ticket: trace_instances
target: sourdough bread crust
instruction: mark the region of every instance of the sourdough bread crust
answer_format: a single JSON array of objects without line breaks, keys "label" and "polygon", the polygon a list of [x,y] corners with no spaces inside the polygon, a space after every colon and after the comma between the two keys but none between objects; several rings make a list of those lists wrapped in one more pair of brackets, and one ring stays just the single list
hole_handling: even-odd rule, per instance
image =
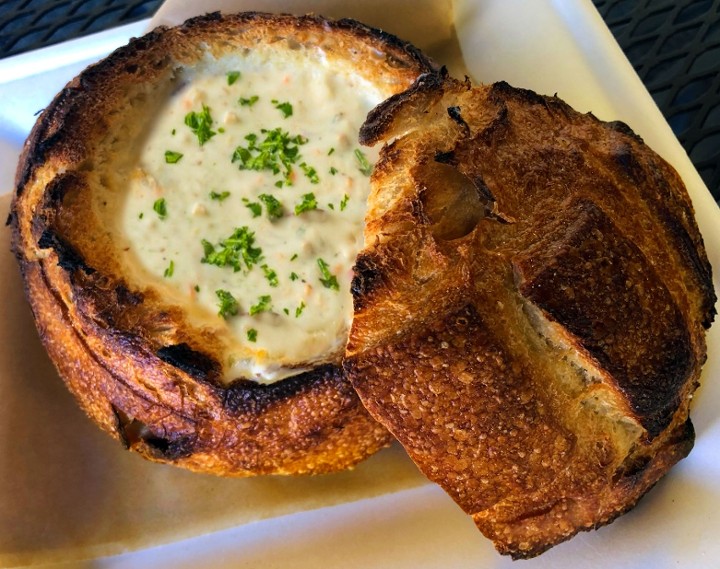
[{"label": "sourdough bread crust", "polygon": [[92,419],[123,444],[150,459],[221,475],[320,473],[348,468],[389,443],[390,435],[367,414],[343,374],[337,359],[316,366],[312,371],[266,387],[240,379],[227,386],[221,383],[219,359],[222,347],[210,331],[195,328],[185,319],[182,307],[168,305],[156,291],[127,280],[113,253],[113,242],[94,217],[86,198],[103,179],[93,174],[100,162],[112,159],[118,139],[130,144],[142,131],[145,117],[156,111],[158,102],[171,90],[177,69],[193,66],[204,58],[219,58],[245,50],[266,49],[281,58],[285,49],[308,54],[321,45],[326,57],[343,62],[389,95],[401,91],[433,66],[418,50],[390,35],[350,20],[331,21],[317,16],[272,15],[254,12],[223,16],[212,14],[195,18],[176,28],[160,28],[130,43],[73,79],[42,113],[24,147],[16,177],[16,190],[9,220],[13,229],[13,248],[19,262],[41,337],[66,384]]},{"label": "sourdough bread crust", "polygon": [[373,175],[363,250],[358,257],[353,288],[355,311],[344,367],[367,409],[396,436],[424,473],[449,493],[501,552],[517,558],[532,557],[579,532],[608,523],[627,510],[693,447],[694,433],[687,412],[706,356],[705,331],[716,314],[711,271],[685,188],[676,173],[623,124],[603,122],[577,112],[561,101],[501,83],[475,87],[440,73],[421,77],[414,87],[376,107],[361,130],[362,141],[386,143]]}]

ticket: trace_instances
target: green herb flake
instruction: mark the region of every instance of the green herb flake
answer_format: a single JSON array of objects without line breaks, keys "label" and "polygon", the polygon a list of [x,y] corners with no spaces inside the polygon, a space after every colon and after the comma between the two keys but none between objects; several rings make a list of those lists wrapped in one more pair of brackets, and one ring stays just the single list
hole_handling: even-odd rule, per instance
[{"label": "green herb flake", "polygon": [[215,200],[221,202],[225,200],[226,198],[230,196],[230,192],[228,191],[224,191],[219,193],[215,191],[211,191],[209,195],[212,200]]},{"label": "green herb flake", "polygon": [[185,116],[185,123],[197,137],[200,147],[217,133],[211,129],[211,127],[213,120],[211,116],[209,107],[204,104],[203,103],[201,112],[192,111]]},{"label": "green herb flake", "polygon": [[295,281],[300,279],[298,278],[300,278],[298,274],[294,272],[291,272],[290,277],[289,277],[291,281]]},{"label": "green herb flake", "polygon": [[293,115],[293,108],[291,103],[287,102],[280,102],[274,99],[270,102],[272,102],[276,109],[280,110],[284,118],[287,118]]},{"label": "green herb flake", "polygon": [[345,193],[340,203],[340,211],[344,211],[346,209],[349,199],[349,195]]},{"label": "green herb flake", "polygon": [[218,315],[226,319],[231,316],[237,315],[239,311],[239,304],[231,293],[223,289],[219,289],[215,291],[219,301],[219,310]]},{"label": "green herb flake", "polygon": [[304,302],[302,300],[300,304],[296,309],[295,312],[295,317],[298,318],[302,313],[306,306]]},{"label": "green herb flake", "polygon": [[198,294],[200,291],[200,286],[196,284],[194,288],[194,289]]},{"label": "green herb flake", "polygon": [[271,302],[272,300],[270,295],[263,295],[258,298],[258,302],[250,307],[249,314],[252,316],[262,312],[270,311],[271,307]]},{"label": "green herb flake", "polygon": [[287,315],[291,314],[290,313],[289,309],[287,308],[283,308],[283,312]]},{"label": "green herb flake", "polygon": [[235,229],[232,235],[215,245],[204,239],[202,241],[204,256],[200,262],[223,267],[232,267],[235,272],[242,270],[243,266],[248,271],[262,260],[262,249],[254,246],[255,240],[255,235],[246,225]]},{"label": "green herb flake", "polygon": [[258,197],[263,203],[266,207],[267,212],[269,219],[278,219],[284,216],[284,209],[282,203],[278,200],[272,195],[268,194],[260,194]]},{"label": "green herb flake", "polygon": [[336,175],[338,172],[337,168],[333,167],[332,166],[329,170],[329,173],[332,175]]},{"label": "green herb flake", "polygon": [[300,167],[305,175],[310,181],[313,184],[319,184],[319,179],[316,169],[308,165],[304,162],[300,163]]},{"label": "green herb flake", "polygon": [[319,280],[325,288],[333,289],[334,290],[339,291],[339,284],[336,277],[329,271],[329,266],[322,258],[318,258],[317,262],[321,275]]},{"label": "green herb flake", "polygon": [[335,151],[335,148],[333,147],[331,148],[330,148],[327,154],[328,156],[332,155]]},{"label": "green herb flake", "polygon": [[246,106],[251,107],[259,100],[259,96],[255,95],[252,96],[248,98],[241,97],[238,101],[241,106]]},{"label": "green herb flake", "polygon": [[176,134],[176,130],[174,127],[171,132],[171,135],[175,136]]},{"label": "green herb flake", "polygon": [[271,287],[277,287],[279,284],[277,273],[267,265],[262,265],[261,267],[263,271],[265,277],[268,281]]},{"label": "green herb flake", "polygon": [[167,216],[167,207],[165,198],[160,198],[155,201],[153,205],[153,209],[158,215],[161,220],[164,220]]},{"label": "green herb flake", "polygon": [[165,278],[169,278],[173,276],[174,272],[175,265],[173,260],[171,260],[168,267],[166,268],[164,272],[164,276]]},{"label": "green herb flake", "polygon": [[372,172],[373,168],[372,164],[368,160],[364,154],[360,149],[355,149],[354,154],[358,163],[358,167],[361,173],[366,176],[370,176]]},{"label": "green herb flake", "polygon": [[169,164],[174,164],[178,163],[183,156],[183,154],[175,151],[167,150],[164,155],[165,157],[165,162]]},{"label": "green herb flake", "polygon": [[303,194],[301,203],[296,205],[294,209],[295,215],[299,215],[305,212],[317,209],[317,204],[316,199],[314,193]]},{"label": "green herb flake", "polygon": [[251,202],[246,198],[242,198],[242,200],[245,205],[251,212],[253,218],[259,217],[262,213],[262,205],[257,202]]},{"label": "green herb flake", "polygon": [[290,257],[290,261],[293,261],[297,259],[298,258],[298,254],[296,253],[294,254]]},{"label": "green herb flake", "polygon": [[234,151],[231,159],[232,163],[238,163],[239,170],[270,171],[275,175],[281,174],[284,179],[274,184],[280,188],[283,184],[291,186],[293,173],[292,166],[300,158],[299,147],[307,143],[307,139],[300,135],[292,136],[287,132],[277,128],[272,130],[261,129],[261,134],[265,136],[261,142],[255,133],[248,134],[244,139],[248,142],[247,146],[238,146]]},{"label": "green herb flake", "polygon": [[248,341],[252,342],[256,342],[257,340],[257,335],[258,333],[256,329],[252,328],[247,330],[247,337]]},{"label": "green herb flake", "polygon": [[230,86],[237,82],[241,77],[241,73],[242,72],[234,70],[236,71],[230,71],[226,73],[228,87],[229,86]]},{"label": "green herb flake", "polygon": [[144,217],[144,213],[142,212],[140,212],[138,216],[138,219],[143,219]]},{"label": "green herb flake", "polygon": [[329,209],[334,210],[335,208],[334,204],[332,203],[328,203],[327,206]]}]

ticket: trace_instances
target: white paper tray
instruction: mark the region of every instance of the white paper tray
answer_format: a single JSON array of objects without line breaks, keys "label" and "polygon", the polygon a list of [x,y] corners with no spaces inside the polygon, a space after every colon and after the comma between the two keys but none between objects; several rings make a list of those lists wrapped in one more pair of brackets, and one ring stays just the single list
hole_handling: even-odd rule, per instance
[{"label": "white paper tray", "polygon": [[[718,568],[720,544],[715,534],[720,522],[720,459],[716,450],[720,439],[720,426],[715,409],[720,402],[720,326],[716,325],[708,335],[709,357],[692,414],[697,433],[696,448],[634,510],[607,527],[577,537],[534,560],[514,563],[497,555],[471,522],[438,488],[430,484],[376,498],[276,518],[133,553],[89,561],[61,564],[56,567],[116,568],[276,567],[409,568],[451,567],[484,568],[525,567],[529,569]],[[678,170],[688,186],[713,267],[720,268],[720,210],[589,0],[459,0],[456,5],[456,26],[468,69],[477,81],[506,80],[515,85],[563,97],[580,111],[591,111],[602,119],[623,119]],[[80,69],[146,28],[144,22],[0,62],[0,190],[9,190],[22,143],[35,119],[33,115]],[[8,434],[0,432],[0,446],[9,445]]]}]

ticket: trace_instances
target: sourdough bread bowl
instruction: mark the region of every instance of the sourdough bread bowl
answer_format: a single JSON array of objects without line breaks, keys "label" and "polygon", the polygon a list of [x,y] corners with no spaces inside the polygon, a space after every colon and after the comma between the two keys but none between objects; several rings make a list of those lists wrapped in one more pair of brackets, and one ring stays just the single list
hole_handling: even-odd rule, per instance
[{"label": "sourdough bread bowl", "polygon": [[125,446],[153,460],[220,475],[322,473],[348,468],[389,443],[391,435],[363,409],[340,366],[352,311],[349,289],[350,271],[358,247],[372,158],[356,148],[357,130],[372,106],[402,90],[433,65],[418,50],[394,37],[350,20],[331,21],[320,17],[243,13],[197,17],[176,28],[160,28],[128,44],[75,78],[40,115],[21,156],[10,218],[14,246],[40,335],[63,380],[90,418]]},{"label": "sourdough bread bowl", "polygon": [[385,143],[374,171],[365,228],[365,247],[358,256],[353,283],[355,310],[344,367],[367,409],[395,435],[424,473],[444,488],[502,553],[518,558],[532,557],[579,532],[607,524],[630,508],[693,446],[694,434],[688,411],[706,355],[705,331],[715,317],[715,297],[709,265],[687,193],[677,173],[623,123],[607,123],[577,112],[559,100],[505,84],[474,86],[439,73],[423,76],[411,89],[379,105],[363,126],[360,137],[366,144]]}]

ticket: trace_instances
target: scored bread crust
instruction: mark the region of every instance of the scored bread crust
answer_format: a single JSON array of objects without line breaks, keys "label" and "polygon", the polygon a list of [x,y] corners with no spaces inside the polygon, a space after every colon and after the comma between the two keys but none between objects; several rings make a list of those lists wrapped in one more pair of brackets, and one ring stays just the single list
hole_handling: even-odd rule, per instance
[{"label": "scored bread crust", "polygon": [[387,96],[404,90],[422,73],[432,69],[432,63],[415,48],[390,35],[350,20],[331,21],[317,16],[272,15],[254,12],[231,15],[211,14],[195,18],[176,28],[159,28],[121,48],[71,81],[41,114],[24,147],[17,172],[15,193],[9,220],[13,230],[13,244],[42,341],[64,380],[87,414],[109,434],[149,459],[221,475],[320,473],[348,468],[390,443],[391,437],[363,408],[342,371],[339,356],[297,376],[267,386],[240,379],[225,385],[221,379],[222,346],[212,332],[192,325],[181,306],[169,305],[156,289],[128,279],[113,249],[115,245],[89,206],[93,189],[106,182],[99,173],[114,154],[134,145],[163,98],[174,88],[173,77],[205,60],[261,49],[280,59],[288,53],[310,57],[321,48],[324,57],[350,68]]},{"label": "scored bread crust", "polygon": [[355,310],[344,366],[366,408],[395,435],[424,473],[448,492],[501,552],[517,558],[532,557],[579,532],[605,524],[632,507],[652,485],[693,447],[694,434],[687,410],[706,356],[705,333],[716,313],[711,271],[687,193],[677,173],[623,123],[607,123],[577,112],[555,97],[546,97],[502,83],[475,87],[440,73],[424,76],[409,90],[373,109],[360,133],[364,143],[386,142],[374,171],[365,229],[365,247],[358,256],[353,283]]}]

